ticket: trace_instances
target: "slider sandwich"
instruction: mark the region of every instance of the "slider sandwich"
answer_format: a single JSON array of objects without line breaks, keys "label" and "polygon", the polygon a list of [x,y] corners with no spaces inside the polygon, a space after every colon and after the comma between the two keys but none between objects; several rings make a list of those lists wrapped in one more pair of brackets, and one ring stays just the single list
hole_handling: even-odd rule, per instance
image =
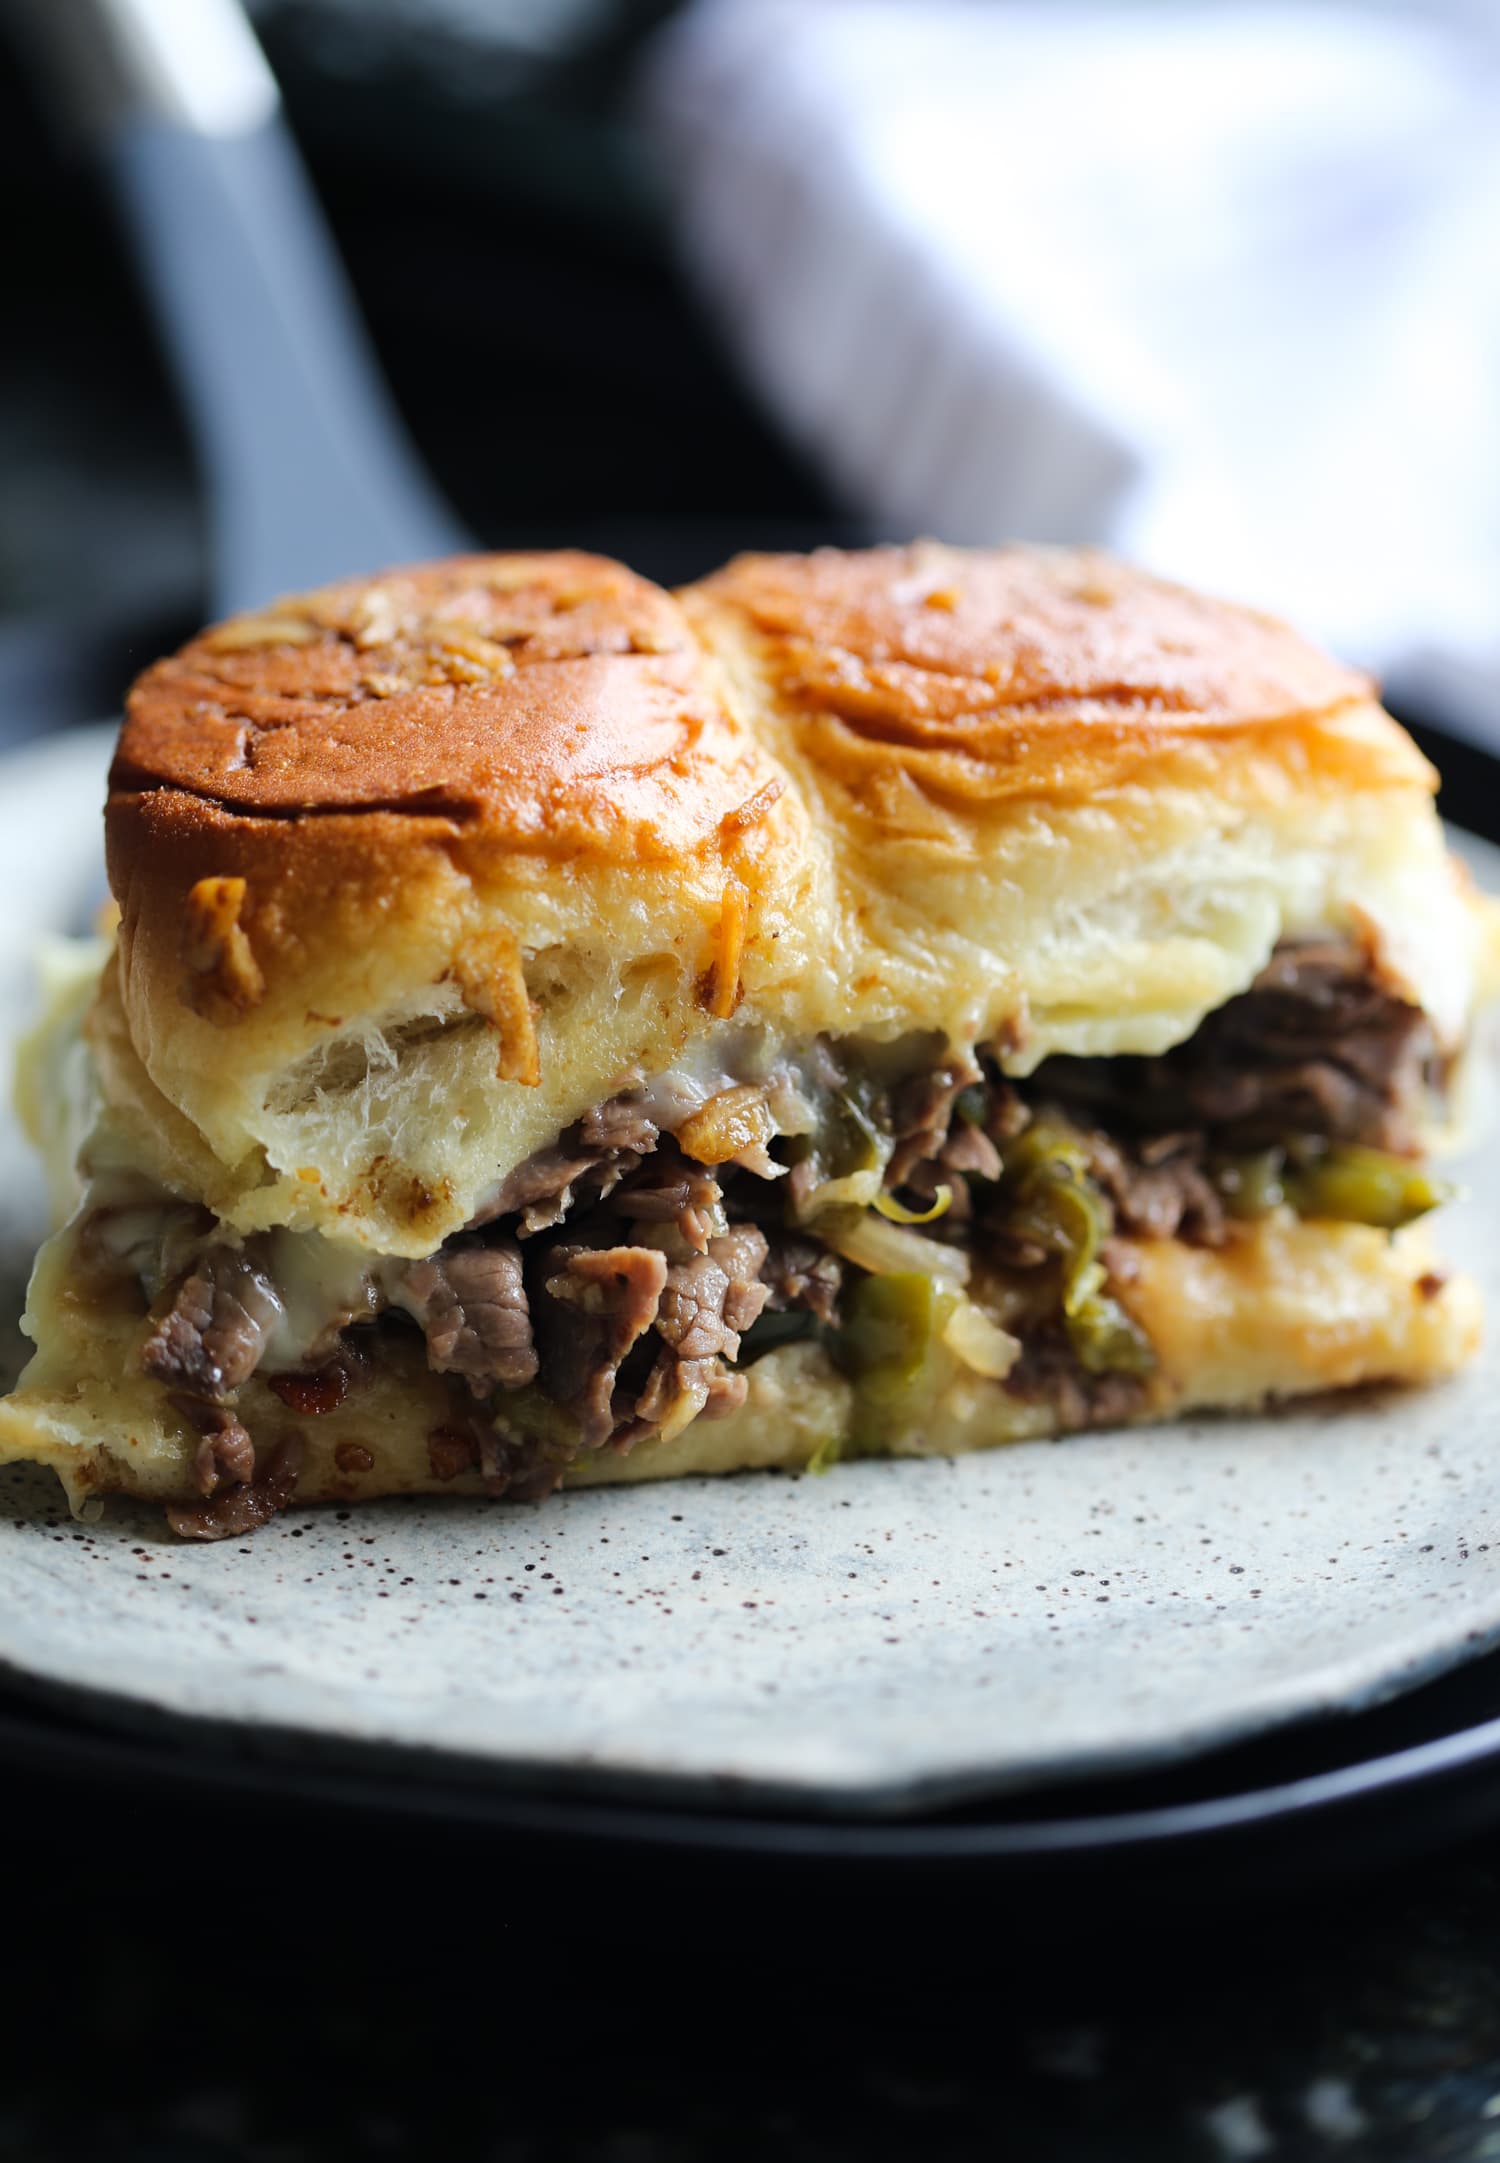
[{"label": "slider sandwich", "polygon": [[37,1351],[0,1413],[0,1455],[51,1464],[77,1508],[113,1491],[163,1500],[182,1534],[236,1537],[288,1504],[417,1492],[537,1499],[560,1485],[942,1452],[1454,1371],[1477,1345],[1476,1294],[1436,1260],[1421,1219],[1442,1195],[1426,1160],[1445,1132],[1495,941],[1489,915],[1444,846],[1429,767],[1362,678],[1275,623],[1080,552],[922,545],[741,560],[673,597],[614,563],[576,553],[465,557],[332,587],[214,627],[136,683],[111,773],[104,829],[119,928],[29,1044],[21,1098],[70,1213],[38,1258],[25,1322]]}]

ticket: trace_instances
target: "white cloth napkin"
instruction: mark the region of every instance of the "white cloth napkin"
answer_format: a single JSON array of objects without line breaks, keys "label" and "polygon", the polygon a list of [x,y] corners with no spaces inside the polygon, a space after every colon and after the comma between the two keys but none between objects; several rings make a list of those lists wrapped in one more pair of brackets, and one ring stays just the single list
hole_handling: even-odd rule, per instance
[{"label": "white cloth napkin", "polygon": [[642,83],[642,109],[673,193],[686,259],[762,397],[851,502],[892,533],[1100,540],[1165,572],[1284,612],[1339,648],[1500,732],[1500,12],[1486,0],[1443,6],[1033,0],[699,0],[657,40]]}]

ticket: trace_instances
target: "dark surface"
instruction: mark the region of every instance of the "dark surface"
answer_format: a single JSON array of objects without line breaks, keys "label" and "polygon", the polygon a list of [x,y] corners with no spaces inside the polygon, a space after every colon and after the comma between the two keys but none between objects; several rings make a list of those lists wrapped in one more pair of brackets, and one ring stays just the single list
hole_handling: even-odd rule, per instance
[{"label": "dark surface", "polygon": [[[12,1703],[0,1707],[6,1854],[0,2158],[265,2159],[355,2155],[676,2163],[680,2159],[1067,2159],[1500,2157],[1500,1847],[1494,1834],[1393,1866],[1381,1843],[1412,1851],[1494,1808],[1492,1781],[1416,1791],[1395,1814],[1322,1822],[1321,1847],[1283,1825],[1267,1870],[1232,1848],[1204,1849],[1195,1875],[1117,1852],[1097,1872],[949,1867],[941,1884],[891,1857],[856,1872],[794,1857],[747,1873],[730,1858],[543,1839],[531,1825],[429,1815],[356,1788],[283,1798],[228,1766],[208,1784]],[[491,543],[587,538],[665,579],[694,575],[737,544],[796,544],[857,531],[758,415],[679,286],[619,94],[633,41],[665,7],[622,5],[573,49],[475,54],[409,26],[413,11],[280,2],[261,16],[302,139],[412,428],[464,517]],[[9,739],[110,709],[129,673],[195,623],[204,581],[203,524],[191,458],[108,218],[85,171],[59,158],[11,56],[0,47],[0,173],[7,203],[7,334],[0,346],[0,724]],[[1500,1682],[1485,1668],[1361,1724],[1226,1757],[1115,1802],[1200,1798],[1386,1750],[1500,1707]],[[1433,738],[1451,780],[1446,803],[1466,825],[1497,831],[1495,767]]]},{"label": "dark surface", "polygon": [[654,1930],[689,1881],[711,1881],[721,1907],[732,1899],[741,1933],[780,1935],[789,1899],[803,1917],[812,1900],[856,1905],[879,1892],[882,1927],[960,1928],[968,1901],[980,1894],[1004,1900],[1013,1936],[1045,1939],[1056,1901],[1086,1901],[1097,1918],[1132,1926],[1326,1888],[1500,1823],[1500,1654],[1487,1655],[1371,1710],[1301,1722],[1152,1771],[945,1802],[871,1793],[851,1810],[834,1800],[754,1800],[729,1781],[706,1803],[645,1779],[567,1777],[452,1758],[159,1715],[122,1700],[15,1679],[0,1691],[0,1764],[58,1791],[84,1783],[125,1800],[170,1801],[173,1815],[217,1816],[228,1810],[320,1813],[366,1841],[428,1828],[435,1836],[498,1839],[571,1876],[588,1871]]},{"label": "dark surface", "polygon": [[568,1868],[526,1846],[318,1813],[133,1807],[34,1784],[11,1826],[9,2077],[0,2106],[0,2153],[29,2157],[276,2158],[381,2154],[652,2163],[654,2158],[1151,2158],[1493,2156],[1500,2088],[1500,1870],[1480,1847],[1324,1898],[1121,1924],[1086,1898],[1057,1897],[1039,1931],[1016,1930],[1011,1904],[976,1885],[958,1916],[945,1903],[930,1921],[878,1885],[843,1901],[795,1881],[757,1922],[713,1877],[692,1877],[642,1903],[625,1872]]},{"label": "dark surface", "polygon": [[1500,1873],[1489,1841],[1437,1860],[1247,1902],[1244,1882],[1203,1880],[1187,1904],[1133,1881],[1128,1857],[1101,1881],[832,1869],[794,1862],[748,1874],[728,1861],[584,1847],[386,1808],[383,1794],[281,1804],[247,1784],[195,1789],[98,1750],[85,1770],[45,1771],[40,1747],[28,1775],[8,1761],[7,2079],[0,2093],[0,2155],[279,2159],[382,2154],[554,2159],[807,2158],[1494,2156],[1500,2100]]}]

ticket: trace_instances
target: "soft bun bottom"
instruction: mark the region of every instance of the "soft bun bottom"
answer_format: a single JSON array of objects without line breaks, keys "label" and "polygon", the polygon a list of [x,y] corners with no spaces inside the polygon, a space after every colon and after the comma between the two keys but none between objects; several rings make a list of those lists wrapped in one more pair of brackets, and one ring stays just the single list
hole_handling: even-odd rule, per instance
[{"label": "soft bun bottom", "polygon": [[[1365,1226],[1302,1220],[1279,1210],[1217,1252],[1166,1241],[1121,1242],[1120,1291],[1156,1347],[1160,1364],[1138,1413],[1147,1422],[1194,1410],[1252,1410],[1272,1401],[1377,1381],[1424,1383],[1455,1371],[1476,1351],[1480,1330],[1479,1295],[1469,1280],[1441,1272],[1421,1225],[1394,1237]],[[198,1437],[140,1370],[141,1314],[86,1299],[73,1266],[73,1234],[64,1230],[42,1250],[32,1285],[27,1324],[39,1347],[13,1396],[0,1403],[0,1458],[42,1461],[58,1472],[75,1512],[92,1511],[111,1492],[178,1503],[196,1501],[191,1473]],[[726,1419],[696,1422],[674,1440],[588,1458],[567,1475],[568,1486],[759,1469],[802,1469],[818,1454],[947,1455],[1059,1434],[1080,1423],[1046,1400],[1021,1401],[999,1384],[959,1370],[904,1424],[877,1437],[865,1431],[855,1390],[819,1346],[803,1342],[772,1351],[752,1366],[746,1403]],[[477,1471],[444,1480],[433,1471],[428,1438],[455,1413],[447,1384],[427,1371],[419,1342],[391,1337],[374,1372],[336,1409],[318,1417],[295,1413],[259,1380],[242,1391],[238,1414],[262,1451],[295,1434],[304,1448],[294,1503],[359,1500],[413,1493],[483,1496]]]}]

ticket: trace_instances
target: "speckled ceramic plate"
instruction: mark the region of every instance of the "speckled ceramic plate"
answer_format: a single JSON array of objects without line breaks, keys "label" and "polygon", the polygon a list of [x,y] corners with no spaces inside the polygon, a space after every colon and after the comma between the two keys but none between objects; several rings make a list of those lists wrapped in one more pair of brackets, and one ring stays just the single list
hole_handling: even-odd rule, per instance
[{"label": "speckled ceramic plate", "polygon": [[[535,1507],[424,1501],[290,1514],[244,1543],[198,1548],[171,1542],[157,1513],[114,1503],[100,1524],[72,1525],[50,1477],[21,1468],[0,1476],[0,1656],[16,1674],[135,1720],[190,1716],[275,1748],[442,1753],[446,1769],[667,1793],[708,1803],[785,1800],[850,1813],[1127,1772],[1328,1710],[1370,1705],[1500,1639],[1500,1359],[1493,1350],[1462,1380],[1432,1392],[1372,1393],[1263,1420],[1205,1421],[940,1462],[854,1464],[818,1480],[757,1475],[578,1493]],[[30,950],[40,930],[78,924],[95,889],[103,739],[91,735],[11,758],[0,794],[0,1023],[17,1027],[29,1006]],[[1500,1199],[1500,1150],[1464,1168],[1471,1194],[1444,1224],[1444,1244],[1500,1304],[1500,1253],[1489,1235]],[[9,1123],[0,1139],[6,1207],[0,1256],[17,1294],[40,1222],[39,1184]],[[1480,875],[1500,886],[1500,853],[1475,845]]]}]

